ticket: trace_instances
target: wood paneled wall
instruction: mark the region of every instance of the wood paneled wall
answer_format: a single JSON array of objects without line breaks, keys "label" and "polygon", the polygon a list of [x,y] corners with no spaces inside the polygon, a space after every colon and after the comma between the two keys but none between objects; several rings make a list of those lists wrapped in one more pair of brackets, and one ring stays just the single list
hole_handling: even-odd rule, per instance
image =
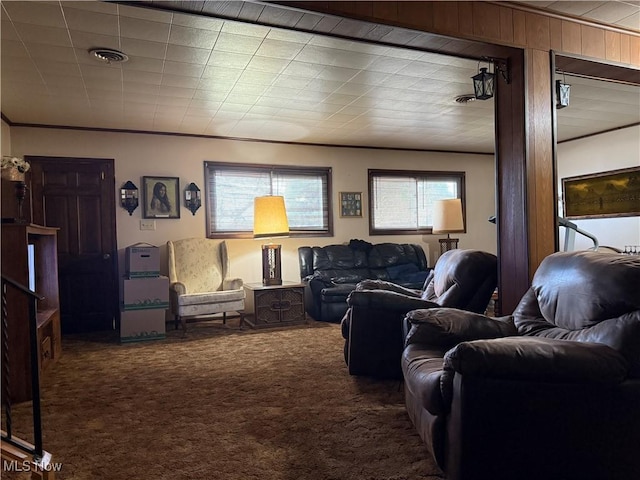
[{"label": "wood paneled wall", "polygon": [[311,1],[307,2],[277,2],[305,9],[345,17],[410,28],[452,37],[494,43],[501,45],[549,51],[549,50],[640,67],[640,34],[613,27],[600,26],[589,22],[550,13],[542,13],[520,5],[512,5],[508,2],[454,1],[360,1],[326,2]]},{"label": "wood paneled wall", "polygon": [[495,56],[495,45],[519,50],[524,56],[506,53],[512,64],[512,84],[498,89],[496,108],[497,163],[500,277],[502,313],[511,312],[526,289],[533,274],[543,258],[556,250],[557,240],[553,117],[552,52],[633,69],[628,76],[634,79],[640,63],[640,34],[549,13],[543,13],[527,7],[513,5],[508,2],[402,1],[347,1],[343,2],[276,2],[297,8],[365,21],[419,30],[443,37],[434,44],[433,50],[470,56]]}]

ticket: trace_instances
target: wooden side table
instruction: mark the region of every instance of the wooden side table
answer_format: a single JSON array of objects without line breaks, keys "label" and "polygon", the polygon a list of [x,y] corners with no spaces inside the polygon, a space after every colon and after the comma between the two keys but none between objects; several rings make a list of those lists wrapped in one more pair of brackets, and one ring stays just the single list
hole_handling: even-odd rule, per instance
[{"label": "wooden side table", "polygon": [[253,328],[260,328],[284,326],[306,323],[306,317],[304,303],[304,284],[297,282],[291,282],[283,281],[283,285],[272,285],[266,286],[261,283],[248,283],[244,284],[246,294],[245,305],[245,322]]}]

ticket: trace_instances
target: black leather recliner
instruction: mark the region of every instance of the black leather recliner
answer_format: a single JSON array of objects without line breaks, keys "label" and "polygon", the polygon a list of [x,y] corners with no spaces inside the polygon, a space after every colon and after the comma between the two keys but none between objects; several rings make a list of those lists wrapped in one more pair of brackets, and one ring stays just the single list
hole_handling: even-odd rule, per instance
[{"label": "black leather recliner", "polygon": [[405,315],[412,310],[421,308],[452,307],[480,313],[485,311],[497,284],[497,257],[491,253],[470,249],[455,249],[442,254],[421,290],[410,289],[383,281],[363,280],[347,298],[348,309],[342,321],[342,334],[345,340],[345,359],[350,374],[371,376],[381,378],[402,378],[400,359],[404,346],[403,323]]},{"label": "black leather recliner", "polygon": [[492,318],[455,309],[412,310],[406,317],[408,332],[402,359],[406,406],[410,417],[434,458],[450,480],[538,480],[542,479],[583,480],[629,480],[640,475],[640,270],[640,257],[584,251],[552,254],[541,263],[528,290],[511,317]]}]

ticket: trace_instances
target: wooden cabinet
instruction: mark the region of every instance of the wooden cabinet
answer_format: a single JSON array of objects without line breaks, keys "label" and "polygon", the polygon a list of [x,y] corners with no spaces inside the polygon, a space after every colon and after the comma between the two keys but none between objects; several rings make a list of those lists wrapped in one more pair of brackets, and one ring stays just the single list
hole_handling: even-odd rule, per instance
[{"label": "wooden cabinet", "polygon": [[249,283],[244,285],[246,293],[245,306],[245,322],[254,328],[259,328],[292,325],[306,322],[304,303],[304,285],[300,283],[284,282],[282,285],[276,285],[266,286],[260,283]]},{"label": "wooden cabinet", "polygon": [[[30,224],[17,224],[2,224],[2,275],[32,289],[44,299],[36,301],[38,364],[41,373],[61,355],[61,344],[57,252],[57,229]],[[29,304],[26,296],[8,285],[7,290],[7,317],[8,349],[9,387],[12,404],[31,399],[31,377],[29,323]]]}]

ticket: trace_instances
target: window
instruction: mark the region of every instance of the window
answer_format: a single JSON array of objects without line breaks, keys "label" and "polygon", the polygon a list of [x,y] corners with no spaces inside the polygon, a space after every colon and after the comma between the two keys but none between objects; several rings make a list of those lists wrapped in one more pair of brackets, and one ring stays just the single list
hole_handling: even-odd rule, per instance
[{"label": "window", "polygon": [[253,209],[255,196],[279,195],[284,196],[291,236],[311,235],[315,236],[332,235],[331,194],[331,168],[282,166],[205,162],[205,190],[207,213],[207,237],[212,238],[251,238],[253,230]]},{"label": "window", "polygon": [[463,203],[463,216],[465,211],[464,204],[464,186],[465,176],[464,172],[399,171],[395,170],[369,170],[369,203],[370,235],[431,233],[432,229],[433,207],[435,201],[440,199],[461,198]]}]

